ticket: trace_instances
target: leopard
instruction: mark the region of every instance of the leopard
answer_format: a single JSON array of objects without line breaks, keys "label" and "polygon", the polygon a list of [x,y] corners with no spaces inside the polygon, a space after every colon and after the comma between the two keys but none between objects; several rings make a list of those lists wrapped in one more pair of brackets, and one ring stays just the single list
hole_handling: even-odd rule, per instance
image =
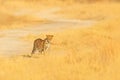
[{"label": "leopard", "polygon": [[32,54],[31,52],[31,57],[34,53],[35,55],[36,50],[37,51],[42,54],[44,53],[45,55],[45,52],[49,49],[51,44],[51,40],[53,39],[53,35],[46,35],[46,38],[44,39],[39,38],[35,40],[34,39]]}]

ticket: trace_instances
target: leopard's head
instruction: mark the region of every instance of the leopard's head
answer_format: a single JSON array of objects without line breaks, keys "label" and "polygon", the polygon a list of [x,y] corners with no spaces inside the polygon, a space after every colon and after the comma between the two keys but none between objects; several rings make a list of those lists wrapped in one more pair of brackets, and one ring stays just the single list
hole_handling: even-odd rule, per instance
[{"label": "leopard's head", "polygon": [[47,38],[50,42],[52,40],[54,36],[52,35],[46,35]]}]

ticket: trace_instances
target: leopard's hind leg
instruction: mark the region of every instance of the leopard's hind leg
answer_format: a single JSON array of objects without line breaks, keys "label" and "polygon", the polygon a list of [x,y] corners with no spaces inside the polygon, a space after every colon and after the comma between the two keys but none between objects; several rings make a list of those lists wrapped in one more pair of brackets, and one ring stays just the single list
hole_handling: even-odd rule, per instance
[{"label": "leopard's hind leg", "polygon": [[34,45],[32,52],[31,53],[31,57],[34,53],[35,55],[36,49],[36,47]]}]

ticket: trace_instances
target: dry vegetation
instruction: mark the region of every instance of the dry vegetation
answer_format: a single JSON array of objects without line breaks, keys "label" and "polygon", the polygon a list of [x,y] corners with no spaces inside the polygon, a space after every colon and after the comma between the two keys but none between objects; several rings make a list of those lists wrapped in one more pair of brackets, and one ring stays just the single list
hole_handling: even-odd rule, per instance
[{"label": "dry vegetation", "polygon": [[63,7],[65,8],[60,11],[56,12],[56,14],[61,15],[65,18],[76,19],[81,19],[86,20],[88,19],[97,20],[112,19],[120,17],[119,12],[120,14],[119,7],[120,9],[119,3],[96,3],[92,4],[86,3],[88,4],[77,4],[69,6],[66,7],[66,6]]},{"label": "dry vegetation", "polygon": [[[102,23],[98,24],[91,28],[80,29],[76,30],[77,29],[72,29],[65,31],[61,33],[53,33],[55,36],[52,47],[48,54],[44,55],[46,56],[36,54],[33,58],[29,58],[26,54],[22,56],[16,56],[9,58],[5,59],[1,58],[0,63],[1,64],[0,69],[0,79],[3,80],[22,80],[42,80],[40,79],[47,80],[73,80],[77,79],[78,80],[82,80],[80,79],[87,80],[91,79],[94,80],[118,80],[120,79],[119,74],[119,66],[120,68],[119,61],[119,51],[120,45],[119,47],[120,42],[119,41],[120,37],[119,28],[119,24],[120,20],[118,18],[117,23],[115,20],[105,21]],[[34,38],[35,40],[36,36],[35,35],[31,36],[29,34],[29,38],[23,39],[29,41],[30,44]]]},{"label": "dry vegetation", "polygon": [[17,28],[21,28],[21,27],[33,25],[43,23],[48,22],[48,20],[39,18],[31,13],[34,13],[32,12],[40,11],[47,8],[47,6],[43,8],[43,6],[38,6],[40,5],[32,6],[36,4],[34,3],[35,4],[31,3],[27,3],[23,1],[17,1],[13,0],[9,1],[10,0],[4,1],[0,0],[0,6],[1,4],[0,10],[0,14],[1,18],[0,19],[0,29],[6,29]]},{"label": "dry vegetation", "polygon": [[[71,8],[66,7],[65,10],[55,13],[63,16],[68,18],[87,19],[99,19],[95,17],[100,17],[101,21],[92,27],[80,29],[71,29],[60,32],[53,32],[54,36],[55,36],[53,42],[52,46],[49,52],[45,56],[43,55],[39,55],[37,54],[30,58],[30,57],[26,55],[30,53],[21,53],[25,55],[19,56],[13,56],[9,58],[0,57],[0,80],[120,80],[120,68],[119,70],[120,64],[120,59],[119,54],[120,50],[120,29],[119,25],[120,21],[120,11],[118,10],[120,6],[118,3],[114,3],[109,5],[108,3],[100,4],[102,3],[99,3],[95,4],[83,4],[74,6]],[[3,26],[11,29],[11,27],[8,27],[10,24],[14,26],[13,24],[19,24],[19,23],[23,26],[25,21],[26,21],[31,24],[31,20],[37,19],[32,17],[27,18],[23,16],[13,16],[14,11],[10,10],[8,14],[6,11],[7,11],[3,6],[3,10],[0,11],[0,17],[2,14],[3,20],[1,17],[0,22],[0,26],[2,27]],[[37,36],[33,34],[30,34],[27,36],[22,37],[22,40],[31,44],[35,38],[44,36],[44,34],[37,35]],[[21,9],[21,6],[18,7]],[[67,13],[71,13],[70,15]],[[22,8],[24,7],[23,5]],[[83,14],[81,15],[78,14]]]}]

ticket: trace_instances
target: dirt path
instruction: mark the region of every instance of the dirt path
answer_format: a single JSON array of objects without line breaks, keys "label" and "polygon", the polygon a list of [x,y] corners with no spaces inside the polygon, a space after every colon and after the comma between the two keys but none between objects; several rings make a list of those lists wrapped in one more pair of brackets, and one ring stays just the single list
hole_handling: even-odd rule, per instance
[{"label": "dirt path", "polygon": [[21,54],[22,53],[28,53],[32,52],[30,50],[32,46],[26,42],[21,41],[19,38],[23,36],[29,35],[30,34],[39,35],[41,33],[46,32],[50,32],[59,31],[70,28],[77,28],[83,26],[81,27],[86,26],[87,26],[87,27],[92,25],[95,24],[95,21],[90,20],[86,21],[74,20],[63,19],[62,17],[58,16],[57,16],[53,13],[57,11],[61,9],[60,8],[55,8],[47,10],[46,10],[39,13],[35,13],[33,14],[41,18],[47,19],[53,21],[50,23],[42,24],[29,27],[27,27],[20,29],[8,30],[4,30],[0,32],[1,35],[5,35],[1,37],[0,38],[0,54],[3,55]]}]

